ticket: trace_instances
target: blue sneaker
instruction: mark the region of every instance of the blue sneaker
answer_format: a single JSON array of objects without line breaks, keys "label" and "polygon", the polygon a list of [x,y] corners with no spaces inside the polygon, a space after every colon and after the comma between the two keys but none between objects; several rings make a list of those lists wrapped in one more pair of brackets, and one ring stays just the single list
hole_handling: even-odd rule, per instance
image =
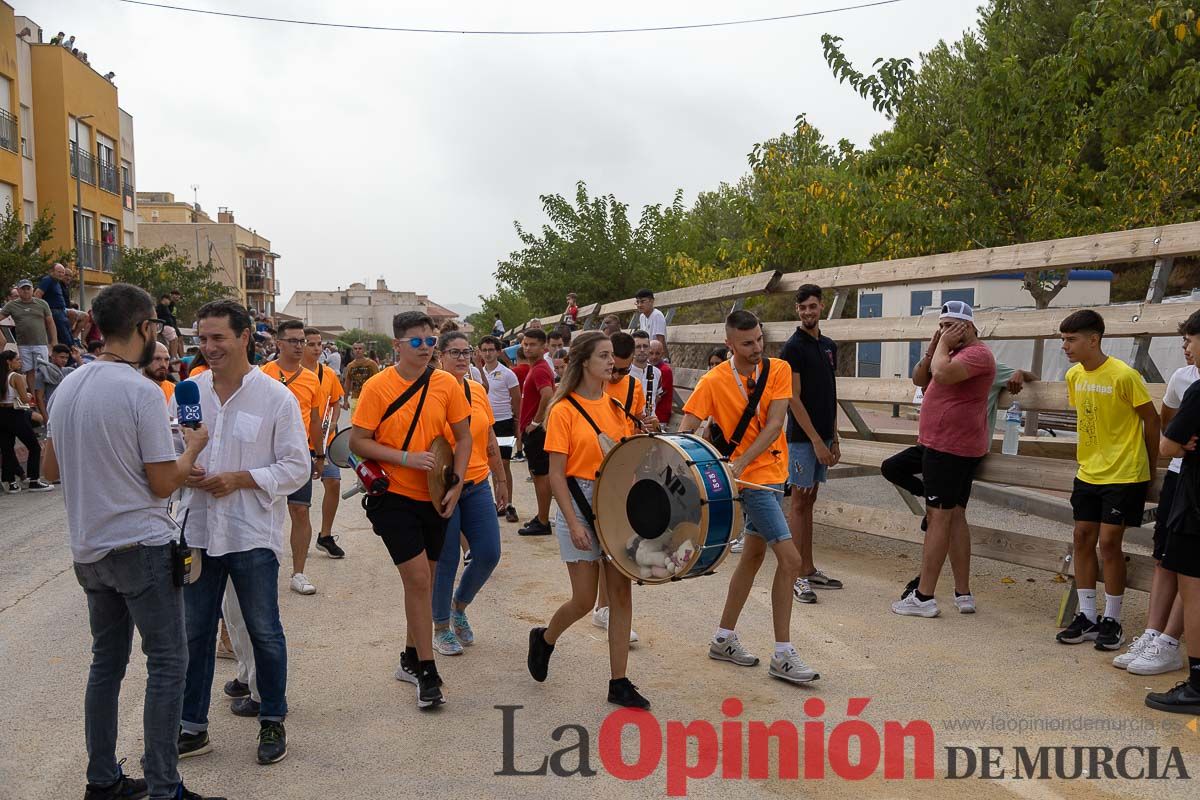
[{"label": "blue sneaker", "polygon": [[474,635],[467,618],[465,611],[454,610],[451,617],[450,628],[463,646],[471,646],[474,642]]},{"label": "blue sneaker", "polygon": [[460,655],[463,651],[463,646],[454,631],[448,628],[439,631],[435,631],[433,643],[435,650],[440,654],[447,656]]}]

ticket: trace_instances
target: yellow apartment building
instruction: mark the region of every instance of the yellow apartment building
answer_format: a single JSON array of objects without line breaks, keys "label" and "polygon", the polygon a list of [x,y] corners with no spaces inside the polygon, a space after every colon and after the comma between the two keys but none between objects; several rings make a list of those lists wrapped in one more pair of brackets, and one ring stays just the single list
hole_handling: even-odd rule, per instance
[{"label": "yellow apartment building", "polygon": [[20,215],[22,207],[23,189],[23,169],[21,153],[19,120],[20,98],[16,21],[12,8],[0,1],[0,216],[10,210]]},{"label": "yellow apartment building", "polygon": [[138,239],[142,247],[152,248],[171,245],[192,264],[212,262],[216,270],[215,278],[230,288],[229,294],[252,311],[270,315],[275,314],[279,283],[276,276],[276,262],[280,255],[272,251],[270,240],[236,222],[233,211],[221,207],[215,221],[199,205],[176,200],[170,192],[137,192]]}]

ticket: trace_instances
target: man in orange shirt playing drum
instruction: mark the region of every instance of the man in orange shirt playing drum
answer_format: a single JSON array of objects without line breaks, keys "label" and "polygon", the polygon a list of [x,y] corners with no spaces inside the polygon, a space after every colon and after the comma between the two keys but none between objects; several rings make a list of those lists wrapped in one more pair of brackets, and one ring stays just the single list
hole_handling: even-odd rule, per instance
[{"label": "man in orange shirt playing drum", "polygon": [[709,657],[743,666],[756,666],[760,660],[744,649],[734,630],[769,545],[775,554],[777,565],[771,592],[775,647],[769,670],[770,676],[795,683],[807,683],[820,676],[802,661],[790,640],[792,588],[801,566],[782,507],[783,485],[788,475],[784,422],[791,391],[791,370],[785,361],[763,357],[764,343],[761,324],[753,313],[741,309],[730,314],[725,321],[726,342],[734,357],[704,374],[686,403],[680,432],[693,432],[710,419],[710,437],[717,449],[730,459],[729,465],[734,477],[761,488],[743,486],[740,491],[746,523],[745,548],[732,576],[722,616],[709,650]]}]

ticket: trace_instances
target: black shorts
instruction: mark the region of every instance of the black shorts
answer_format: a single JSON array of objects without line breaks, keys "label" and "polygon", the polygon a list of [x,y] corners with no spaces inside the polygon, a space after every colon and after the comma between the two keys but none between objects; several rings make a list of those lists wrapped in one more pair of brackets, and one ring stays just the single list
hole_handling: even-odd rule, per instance
[{"label": "black shorts", "polygon": [[1200,578],[1200,537],[1192,533],[1185,533],[1171,532],[1167,537],[1161,562],[1163,567],[1178,574],[1194,578]]},{"label": "black shorts", "polygon": [[546,476],[549,472],[549,456],[544,448],[546,437],[545,425],[541,425],[536,428],[523,439],[525,456],[530,473],[534,476]]},{"label": "black shorts", "polygon": [[[493,423],[493,432],[498,439],[502,437],[514,437],[516,433],[516,420],[512,418],[505,420],[498,420]],[[499,449],[502,460],[507,461],[511,459],[513,448],[510,446],[500,445]]]},{"label": "black shorts", "polygon": [[922,461],[922,478],[924,483],[926,506],[945,509],[967,506],[971,493],[974,474],[983,457],[967,457],[942,452],[923,446]]},{"label": "black shorts", "polygon": [[366,505],[366,512],[375,532],[383,541],[394,563],[399,565],[424,553],[428,560],[437,561],[442,552],[448,520],[440,516],[431,501],[417,500],[388,491],[381,497],[369,498]]},{"label": "black shorts", "polygon": [[1117,484],[1091,484],[1076,478],[1071,498],[1074,520],[1132,527],[1141,527],[1149,482]]},{"label": "black shorts", "polygon": [[1167,524],[1175,494],[1179,477],[1178,473],[1168,471],[1163,480],[1160,491],[1153,536],[1153,558],[1157,561],[1162,561],[1168,536],[1167,529]]}]

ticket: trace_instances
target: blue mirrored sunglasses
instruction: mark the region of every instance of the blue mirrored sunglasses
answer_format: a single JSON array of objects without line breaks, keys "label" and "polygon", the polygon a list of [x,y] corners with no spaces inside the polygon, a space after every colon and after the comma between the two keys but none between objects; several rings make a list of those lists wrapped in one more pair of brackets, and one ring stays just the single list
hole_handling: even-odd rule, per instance
[{"label": "blue mirrored sunglasses", "polygon": [[420,347],[423,342],[428,347],[434,347],[437,343],[437,337],[412,337],[407,340],[410,346],[415,349]]}]

